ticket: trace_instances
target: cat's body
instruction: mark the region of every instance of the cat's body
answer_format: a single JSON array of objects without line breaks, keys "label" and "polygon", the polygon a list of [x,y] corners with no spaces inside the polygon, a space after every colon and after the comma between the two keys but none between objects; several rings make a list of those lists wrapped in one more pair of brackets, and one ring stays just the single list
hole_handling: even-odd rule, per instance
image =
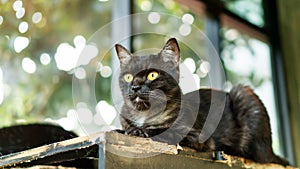
[{"label": "cat's body", "polygon": [[[178,45],[176,39],[170,39],[163,48],[159,54],[147,56],[134,56],[123,47],[116,44],[116,48],[120,62],[121,72],[119,80],[124,99],[124,104],[121,111],[120,118],[123,130],[125,134],[144,137],[150,137],[155,140],[192,147],[199,151],[224,151],[229,154],[241,156],[245,157],[261,163],[268,163],[270,162],[288,165],[288,163],[275,155],[272,150],[271,134],[268,114],[263,104],[257,96],[249,87],[240,85],[236,86],[228,93],[211,89],[202,89],[183,95],[178,84],[179,78],[179,68],[180,54]],[[208,127],[203,127],[206,121],[210,110],[220,114],[221,120],[214,128],[214,124],[208,124]],[[205,134],[209,135],[208,139],[203,140]]]}]

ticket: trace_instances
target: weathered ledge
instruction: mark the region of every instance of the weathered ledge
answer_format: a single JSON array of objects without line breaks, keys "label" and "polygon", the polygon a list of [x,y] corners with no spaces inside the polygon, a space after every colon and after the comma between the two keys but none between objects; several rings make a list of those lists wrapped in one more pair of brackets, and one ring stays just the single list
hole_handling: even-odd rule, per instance
[{"label": "weathered ledge", "polygon": [[[275,164],[259,164],[239,157],[235,157],[224,154],[224,155],[227,160],[221,161],[213,161],[213,153],[207,152],[198,152],[192,149],[184,147],[183,150],[178,151],[176,146],[153,141],[150,139],[135,137],[131,137],[116,133],[108,132],[110,133],[98,133],[88,136],[76,138],[24,151],[3,156],[0,157],[0,167],[4,168],[9,167],[51,168],[51,164],[83,158],[93,158],[96,164],[94,168],[100,167],[122,169],[129,168],[133,169],[138,168],[165,168],[180,169],[184,168],[195,169],[203,168],[212,169],[293,169],[293,167],[285,167]],[[103,154],[99,149],[98,145],[103,148]],[[100,164],[102,161],[102,165],[97,165],[97,160]],[[65,167],[57,167],[62,169]]]}]

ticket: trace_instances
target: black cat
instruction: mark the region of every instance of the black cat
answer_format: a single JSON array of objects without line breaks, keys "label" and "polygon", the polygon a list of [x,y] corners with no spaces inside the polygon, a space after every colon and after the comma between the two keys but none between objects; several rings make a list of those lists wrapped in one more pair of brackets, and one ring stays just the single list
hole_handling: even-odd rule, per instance
[{"label": "black cat", "polygon": [[[288,165],[287,161],[275,155],[272,150],[272,144],[270,127],[268,114],[263,104],[256,94],[247,86],[239,85],[235,87],[228,93],[211,89],[203,89],[183,95],[178,84],[179,80],[179,74],[180,52],[178,44],[175,38],[168,40],[164,47],[157,55],[141,56],[135,56],[122,46],[117,44],[115,47],[120,61],[120,67],[121,71],[119,81],[124,100],[124,104],[120,114],[121,125],[125,134],[129,135],[145,137],[150,137],[155,140],[175,144],[179,143],[184,146],[188,146],[199,151],[223,151],[228,154],[245,157],[260,163],[276,163],[284,165]],[[217,123],[214,131],[214,124],[208,124],[204,127],[206,118],[216,118]],[[210,111],[216,116],[208,117]],[[219,122],[217,119],[218,114],[221,117]]]}]

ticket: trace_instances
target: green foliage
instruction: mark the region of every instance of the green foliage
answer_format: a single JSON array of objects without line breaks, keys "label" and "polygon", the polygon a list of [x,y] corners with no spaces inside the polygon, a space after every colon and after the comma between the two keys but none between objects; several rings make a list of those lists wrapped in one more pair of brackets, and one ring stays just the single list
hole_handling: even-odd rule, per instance
[{"label": "green foliage", "polygon": [[[50,1],[36,0],[31,1],[22,1],[22,6],[25,10],[24,16],[20,18],[16,18],[16,12],[13,8],[15,1],[0,1],[0,14],[3,18],[3,22],[0,26],[0,67],[3,72],[3,89],[5,97],[2,104],[0,104],[0,127],[10,125],[19,122],[40,122],[49,117],[56,119],[66,116],[67,110],[73,108],[72,91],[72,74],[57,69],[54,57],[56,50],[60,43],[67,42],[73,45],[73,38],[77,35],[81,35],[87,38],[99,28],[111,20],[111,2],[100,2],[96,0],[83,1],[79,0]],[[14,50],[14,41],[19,36],[27,37],[29,40],[29,45],[19,53]],[[22,59],[29,58],[36,63],[36,71],[32,74],[26,73],[22,68]],[[48,53],[52,61],[47,65],[40,64],[40,56],[43,53]],[[19,30],[19,24],[22,22],[28,22],[28,30],[22,34]],[[33,23],[32,16],[39,11],[42,15],[41,21],[37,23]],[[100,92],[105,92],[109,95],[109,86],[105,85],[102,87],[100,82],[98,88],[106,88]]]}]

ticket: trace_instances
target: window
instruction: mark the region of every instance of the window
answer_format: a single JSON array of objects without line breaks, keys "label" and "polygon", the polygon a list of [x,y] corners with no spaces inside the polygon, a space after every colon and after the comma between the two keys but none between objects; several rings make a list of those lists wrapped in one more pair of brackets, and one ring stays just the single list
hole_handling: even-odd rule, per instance
[{"label": "window", "polygon": [[272,69],[271,64],[270,49],[269,44],[254,38],[241,33],[237,30],[232,28],[223,28],[221,31],[222,40],[221,43],[222,48],[221,57],[223,61],[227,76],[226,80],[227,80],[226,84],[229,89],[234,85],[241,83],[247,85],[251,86],[259,96],[264,103],[270,117],[270,120],[272,132],[273,147],[274,151],[278,154],[283,155],[280,145],[282,145],[279,138],[278,123],[275,100],[275,95],[274,91]]},{"label": "window", "polygon": [[264,11],[263,7],[262,0],[222,0],[226,8],[227,9],[246,20],[255,25],[261,27],[263,27],[265,23],[264,18]]}]

